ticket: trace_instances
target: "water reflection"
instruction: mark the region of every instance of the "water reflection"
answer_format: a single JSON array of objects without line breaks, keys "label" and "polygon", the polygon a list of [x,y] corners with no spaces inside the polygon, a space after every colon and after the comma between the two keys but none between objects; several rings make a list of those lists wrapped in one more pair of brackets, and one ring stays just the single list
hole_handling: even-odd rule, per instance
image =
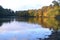
[{"label": "water reflection", "polygon": [[1,27],[3,23],[9,23],[14,20],[11,18],[0,18],[0,27]]},{"label": "water reflection", "polygon": [[[51,39],[55,40],[51,37],[54,37],[54,39],[56,35],[56,39],[57,38],[56,34],[54,33],[59,33],[57,34],[60,38],[60,35],[58,35],[60,33],[60,22],[58,21],[54,18],[0,18],[0,39],[3,40],[53,40]],[[58,31],[59,31],[59,32],[58,32]]]}]

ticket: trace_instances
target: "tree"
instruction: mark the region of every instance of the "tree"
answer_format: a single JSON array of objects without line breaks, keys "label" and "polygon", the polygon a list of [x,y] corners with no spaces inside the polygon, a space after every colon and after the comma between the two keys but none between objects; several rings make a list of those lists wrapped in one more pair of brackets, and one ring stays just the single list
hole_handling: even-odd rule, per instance
[{"label": "tree", "polygon": [[59,3],[58,2],[54,0],[52,3],[55,5],[53,6],[59,6]]},{"label": "tree", "polygon": [[9,17],[7,16],[11,17],[9,16],[14,16],[14,11],[13,11],[10,9],[4,9],[1,5],[0,7],[0,17]]},{"label": "tree", "polygon": [[58,0],[59,5],[60,7],[60,0]]}]

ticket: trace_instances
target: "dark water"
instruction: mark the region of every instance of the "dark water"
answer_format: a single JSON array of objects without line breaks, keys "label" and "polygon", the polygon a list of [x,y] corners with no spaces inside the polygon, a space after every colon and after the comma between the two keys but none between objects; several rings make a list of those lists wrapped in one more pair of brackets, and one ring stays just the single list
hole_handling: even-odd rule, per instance
[{"label": "dark water", "polygon": [[0,40],[60,40],[60,21],[59,21],[54,18],[0,18]]}]

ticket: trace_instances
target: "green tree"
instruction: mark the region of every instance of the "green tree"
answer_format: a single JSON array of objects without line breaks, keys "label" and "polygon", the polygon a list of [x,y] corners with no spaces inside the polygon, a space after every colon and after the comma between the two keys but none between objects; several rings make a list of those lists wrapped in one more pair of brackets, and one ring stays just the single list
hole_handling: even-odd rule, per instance
[{"label": "green tree", "polygon": [[15,15],[14,11],[13,11],[10,9],[4,9],[1,5],[0,7],[0,17],[4,17],[13,16]]},{"label": "green tree", "polygon": [[59,3],[58,2],[54,0],[52,3],[55,5],[53,6],[59,6]]}]

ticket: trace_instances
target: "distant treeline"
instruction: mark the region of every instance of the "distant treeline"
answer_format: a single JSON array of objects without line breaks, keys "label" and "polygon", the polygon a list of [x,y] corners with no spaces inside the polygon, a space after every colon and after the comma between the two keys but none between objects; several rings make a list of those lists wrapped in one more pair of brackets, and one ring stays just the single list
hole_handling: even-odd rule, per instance
[{"label": "distant treeline", "polygon": [[1,5],[0,7],[0,17],[2,17],[13,16],[15,15],[14,11],[13,11],[10,9],[4,9]]},{"label": "distant treeline", "polygon": [[1,5],[0,8],[0,17],[9,17],[13,16],[18,17],[55,17],[56,15],[60,15],[60,0],[56,1],[51,2],[54,3],[49,6],[45,6],[40,9],[36,10],[37,9],[33,10],[34,9],[31,10],[19,11],[14,12],[13,10],[9,9],[4,9]]}]

